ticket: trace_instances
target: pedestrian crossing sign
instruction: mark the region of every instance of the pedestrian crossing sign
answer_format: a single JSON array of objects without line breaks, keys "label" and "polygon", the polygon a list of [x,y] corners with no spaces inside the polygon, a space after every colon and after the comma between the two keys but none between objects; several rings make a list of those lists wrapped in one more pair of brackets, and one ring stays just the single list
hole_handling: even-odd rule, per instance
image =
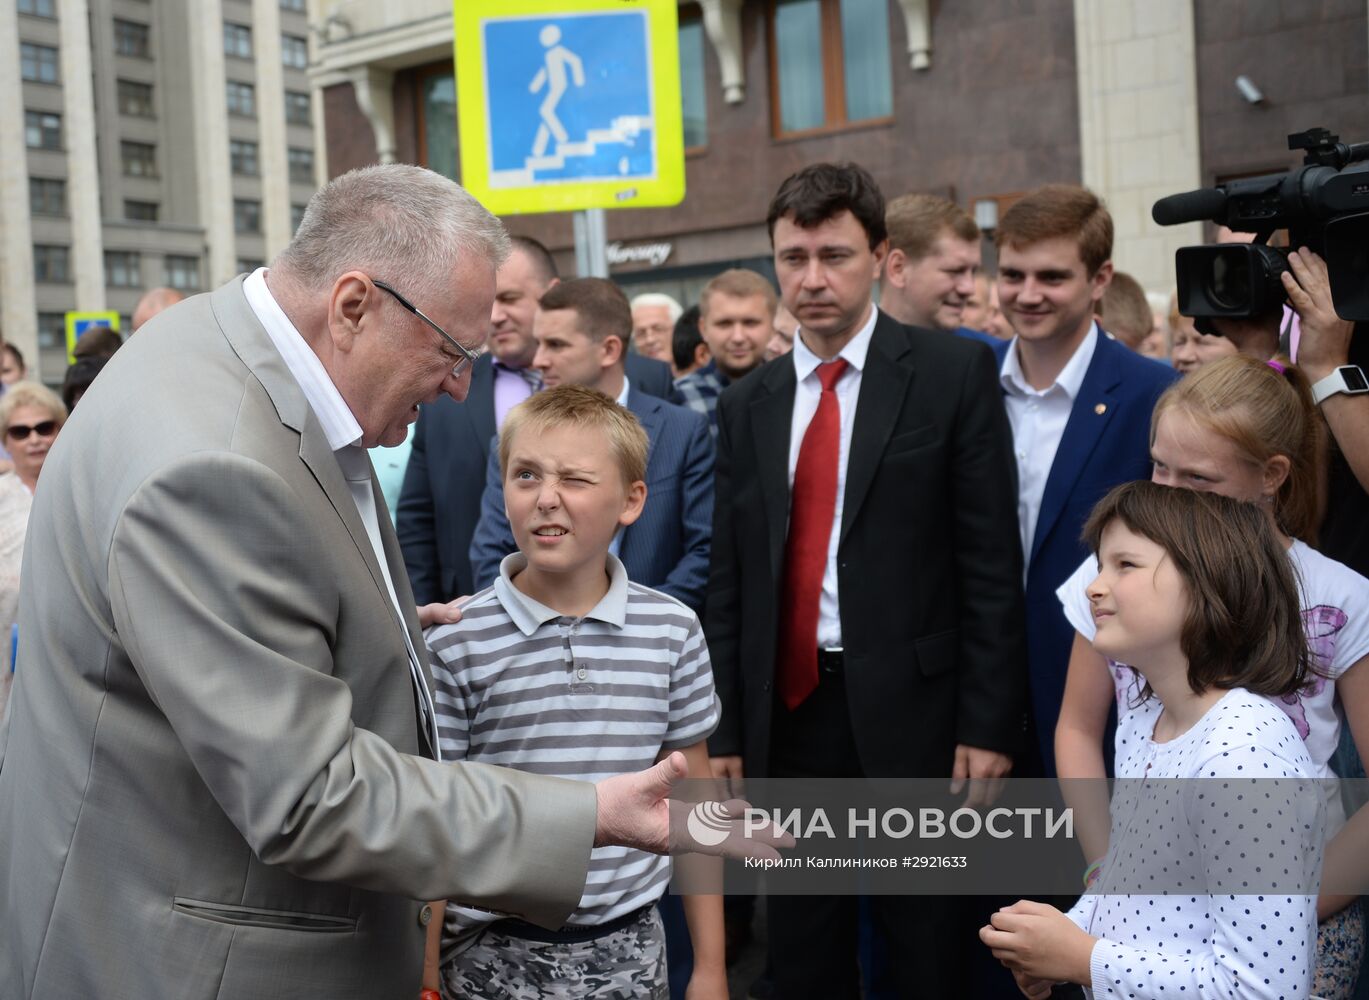
[{"label": "pedestrian crossing sign", "polygon": [[599,208],[677,205],[684,198],[684,165],[676,0],[454,0],[455,56],[462,184],[491,211],[500,215]]}]

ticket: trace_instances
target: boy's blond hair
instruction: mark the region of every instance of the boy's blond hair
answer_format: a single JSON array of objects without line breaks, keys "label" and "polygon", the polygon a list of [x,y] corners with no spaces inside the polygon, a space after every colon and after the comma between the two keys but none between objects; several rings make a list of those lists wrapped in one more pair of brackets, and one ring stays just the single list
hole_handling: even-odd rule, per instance
[{"label": "boy's blond hair", "polygon": [[635,415],[603,392],[581,385],[561,385],[535,394],[509,411],[499,432],[499,457],[501,478],[506,475],[513,438],[521,429],[536,433],[555,427],[572,426],[597,432],[607,437],[627,484],[645,480],[649,445],[648,437]]}]

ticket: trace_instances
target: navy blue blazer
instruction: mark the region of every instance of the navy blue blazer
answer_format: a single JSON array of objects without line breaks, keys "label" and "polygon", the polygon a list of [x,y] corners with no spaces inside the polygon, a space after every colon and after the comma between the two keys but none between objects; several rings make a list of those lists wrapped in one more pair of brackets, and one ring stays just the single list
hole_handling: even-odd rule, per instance
[{"label": "navy blue blazer", "polygon": [[[1033,725],[1047,777],[1055,775],[1054,732],[1062,698],[1073,634],[1054,592],[1077,568],[1089,552],[1079,535],[1095,504],[1116,484],[1150,477],[1149,433],[1151,414],[1158,397],[1179,375],[1172,368],[1137,354],[1105,335],[1099,335],[1093,358],[1083,380],[1047,478],[1027,566],[1025,594],[1029,679]],[[998,341],[993,346],[1000,368],[1013,341]]]},{"label": "navy blue blazer", "polygon": [[[641,517],[623,531],[619,554],[630,579],[673,596],[697,612],[702,610],[708,571],[713,512],[713,443],[706,416],[646,394],[632,387],[627,404],[646,430],[650,443],[646,478],[647,498]],[[490,586],[498,574],[500,561],[517,548],[506,517],[497,451],[488,458],[480,518],[469,550],[475,591]]]},{"label": "navy blue blazer", "polygon": [[1000,344],[1007,343],[985,332],[962,326],[954,331],[956,335],[966,339],[978,341],[998,350]]},{"label": "navy blue blazer", "polygon": [[[418,605],[449,600],[476,591],[468,553],[480,512],[486,470],[496,433],[492,360],[487,353],[475,364],[466,401],[459,403],[444,395],[420,411],[396,516],[396,528],[411,586]],[[669,366],[662,362],[630,354],[625,359],[625,370],[633,389],[667,400],[674,392]]]}]

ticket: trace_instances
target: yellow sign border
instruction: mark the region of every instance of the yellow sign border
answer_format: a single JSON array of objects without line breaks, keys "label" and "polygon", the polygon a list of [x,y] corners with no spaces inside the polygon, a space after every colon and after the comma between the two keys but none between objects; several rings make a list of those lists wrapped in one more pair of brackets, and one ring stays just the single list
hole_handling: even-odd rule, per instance
[{"label": "yellow sign border", "polygon": [[84,320],[97,320],[102,322],[96,324],[110,327],[116,332],[120,332],[121,319],[118,311],[68,311],[64,314],[65,336],[68,364],[75,364],[75,358],[74,350],[77,340],[75,329],[77,323]]},{"label": "yellow sign border", "polygon": [[[505,215],[603,208],[659,207],[679,204],[685,196],[685,179],[676,0],[454,0],[454,53],[462,183],[492,214]],[[486,121],[487,93],[481,26],[485,20],[543,15],[621,12],[626,9],[646,10],[651,56],[653,140],[656,146],[657,172],[656,178],[551,183],[511,188],[490,186]]]}]

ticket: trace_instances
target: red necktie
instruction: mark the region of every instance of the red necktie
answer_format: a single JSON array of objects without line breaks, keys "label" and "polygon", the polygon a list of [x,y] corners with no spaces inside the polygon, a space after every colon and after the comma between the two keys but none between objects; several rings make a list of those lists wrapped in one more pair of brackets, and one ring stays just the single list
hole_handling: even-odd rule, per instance
[{"label": "red necktie", "polygon": [[792,711],[808,697],[818,685],[817,632],[821,593],[837,499],[841,419],[835,385],[848,366],[847,360],[839,358],[816,368],[822,387],[817,409],[805,432],[799,452],[792,489],[781,608],[782,621],[779,648],[779,693],[786,706]]}]

